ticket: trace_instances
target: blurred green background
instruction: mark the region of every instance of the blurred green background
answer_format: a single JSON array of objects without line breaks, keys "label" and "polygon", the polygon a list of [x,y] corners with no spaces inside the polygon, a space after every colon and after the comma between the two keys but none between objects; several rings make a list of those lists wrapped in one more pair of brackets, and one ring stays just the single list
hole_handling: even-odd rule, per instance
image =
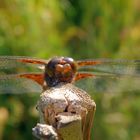
[{"label": "blurred green background", "polygon": [[[96,58],[117,58],[136,59],[140,59],[140,0],[85,0],[28,0],[30,1],[22,0],[0,0],[0,55],[21,55],[47,59],[54,56],[69,56],[75,59]],[[92,94],[97,106],[97,110],[95,116],[94,125],[91,136],[91,140],[140,140],[140,92],[136,92],[125,94],[121,93],[116,95],[108,95],[104,93],[100,94]],[[0,95],[0,140],[9,140],[11,139],[16,140],[35,139],[32,135],[31,130],[39,120],[35,105],[39,96],[38,94],[26,94],[24,95]]]}]

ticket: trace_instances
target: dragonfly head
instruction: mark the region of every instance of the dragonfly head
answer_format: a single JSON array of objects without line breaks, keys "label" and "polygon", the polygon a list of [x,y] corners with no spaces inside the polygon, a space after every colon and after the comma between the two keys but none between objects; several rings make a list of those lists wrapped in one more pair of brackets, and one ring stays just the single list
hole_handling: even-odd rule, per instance
[{"label": "dragonfly head", "polygon": [[47,85],[51,87],[56,85],[62,82],[67,83],[71,83],[75,75],[77,69],[75,68],[77,68],[76,64],[72,58],[64,57],[54,57],[56,58],[52,58],[45,67],[45,80],[47,84]]}]

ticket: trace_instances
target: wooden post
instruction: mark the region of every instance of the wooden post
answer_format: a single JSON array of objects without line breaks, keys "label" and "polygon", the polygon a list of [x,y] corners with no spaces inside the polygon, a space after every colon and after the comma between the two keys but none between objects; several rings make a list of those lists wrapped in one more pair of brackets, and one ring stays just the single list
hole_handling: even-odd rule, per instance
[{"label": "wooden post", "polygon": [[40,118],[40,123],[36,125],[33,129],[33,135],[37,137],[42,140],[90,140],[90,132],[92,125],[94,113],[95,113],[96,105],[95,103],[86,92],[78,88],[71,84],[60,84],[59,86],[53,87],[50,88],[43,93],[41,94],[40,99],[38,102],[37,108],[39,112]]}]

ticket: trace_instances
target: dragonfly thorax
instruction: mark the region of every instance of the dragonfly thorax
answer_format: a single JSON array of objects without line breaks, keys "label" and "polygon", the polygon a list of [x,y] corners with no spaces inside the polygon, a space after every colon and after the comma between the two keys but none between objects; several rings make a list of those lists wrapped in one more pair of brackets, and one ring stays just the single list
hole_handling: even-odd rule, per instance
[{"label": "dragonfly thorax", "polygon": [[56,57],[52,59],[51,59],[45,67],[45,80],[48,86],[53,87],[51,86],[56,86],[58,84],[62,82],[67,83],[71,83],[75,75],[76,71],[76,65],[73,59],[72,58],[64,57]]}]

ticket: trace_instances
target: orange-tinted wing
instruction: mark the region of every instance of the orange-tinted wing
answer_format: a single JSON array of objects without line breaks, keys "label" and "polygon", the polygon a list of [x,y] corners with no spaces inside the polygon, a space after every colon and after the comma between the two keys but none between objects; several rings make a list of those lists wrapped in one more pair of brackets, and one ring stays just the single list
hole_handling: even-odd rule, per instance
[{"label": "orange-tinted wing", "polygon": [[80,73],[77,73],[74,79],[74,81],[76,81],[86,78],[95,77],[95,74],[89,73],[84,73],[78,72]]},{"label": "orange-tinted wing", "polygon": [[0,70],[2,69],[6,69],[18,67],[26,67],[30,64],[31,66],[31,64],[37,67],[41,66],[39,65],[44,65],[48,63],[48,62],[47,60],[39,59],[32,58],[28,57],[20,56],[0,56]]},{"label": "orange-tinted wing", "polygon": [[42,86],[44,79],[43,75],[39,73],[36,73],[32,74],[15,74],[11,75],[13,74],[7,75],[0,75],[0,94],[11,93],[15,94],[26,93],[41,93],[43,89]]},{"label": "orange-tinted wing", "polygon": [[44,74],[32,73],[30,74],[19,74],[18,73],[17,78],[26,78],[32,80],[36,82],[41,86],[43,87],[44,79]]},{"label": "orange-tinted wing", "polygon": [[89,66],[93,65],[104,64],[116,64],[114,65],[119,64],[130,64],[128,65],[132,64],[130,65],[140,64],[140,60],[132,60],[118,59],[113,59],[115,60],[111,59],[94,59],[90,60],[86,59],[88,60],[80,60],[76,61],[76,62],[79,67],[84,66],[88,66],[89,64]]}]

